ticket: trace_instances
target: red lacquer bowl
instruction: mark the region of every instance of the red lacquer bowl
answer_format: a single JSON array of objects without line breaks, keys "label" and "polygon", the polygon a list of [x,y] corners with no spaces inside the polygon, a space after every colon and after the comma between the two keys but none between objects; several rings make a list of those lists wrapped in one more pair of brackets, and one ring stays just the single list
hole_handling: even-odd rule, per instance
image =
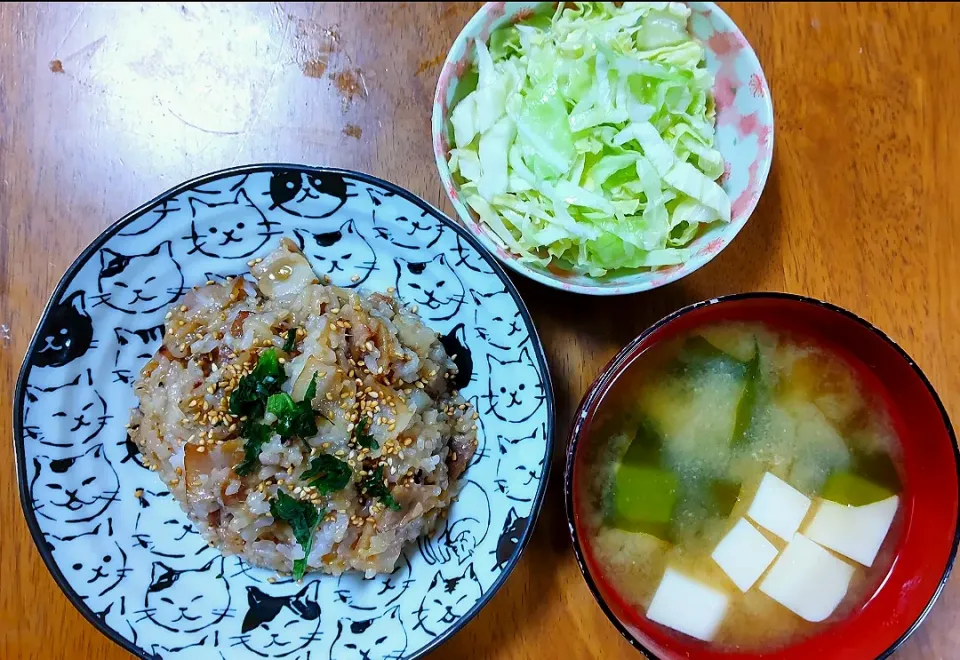
[{"label": "red lacquer bowl", "polygon": [[[695,658],[702,660],[811,660],[865,660],[888,657],[923,622],[947,580],[958,548],[958,506],[960,502],[959,458],[954,432],[941,401],[925,375],[909,356],[881,331],[849,312],[827,303],[790,294],[752,293],[717,298],[681,309],[652,326],[623,349],[601,372],[583,399],[576,415],[567,452],[565,479],[566,508],[577,561],[587,583],[605,613],[625,638],[642,653],[664,660]],[[712,649],[703,643],[647,620],[643,614],[630,607],[605,579],[586,538],[577,492],[585,477],[579,476],[591,425],[610,387],[638,356],[655,345],[704,325],[724,321],[762,322],[821,342],[851,363],[886,402],[903,447],[901,524],[891,532],[895,545],[895,560],[864,604],[851,615],[794,644],[762,653]]]}]

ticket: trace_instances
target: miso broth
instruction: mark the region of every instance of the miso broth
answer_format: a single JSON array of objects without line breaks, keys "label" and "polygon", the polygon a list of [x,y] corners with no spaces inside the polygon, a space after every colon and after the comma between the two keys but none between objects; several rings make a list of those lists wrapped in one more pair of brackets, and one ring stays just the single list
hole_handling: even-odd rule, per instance
[{"label": "miso broth", "polygon": [[578,494],[593,554],[606,582],[640,613],[659,623],[719,647],[758,650],[772,649],[807,636],[863,606],[890,568],[900,521],[899,447],[889,413],[867,373],[819,341],[758,324],[725,323],[711,326],[660,344],[642,354],[612,386],[591,428],[584,489]]}]

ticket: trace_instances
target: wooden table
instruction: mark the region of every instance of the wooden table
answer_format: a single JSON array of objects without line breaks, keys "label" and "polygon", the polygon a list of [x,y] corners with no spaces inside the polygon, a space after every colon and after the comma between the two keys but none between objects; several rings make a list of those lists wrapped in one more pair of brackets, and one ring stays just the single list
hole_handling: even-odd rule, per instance
[{"label": "wooden table", "polygon": [[[81,249],[117,217],[178,182],[211,170],[248,162],[289,161],[356,168],[397,182],[451,213],[436,172],[429,140],[429,112],[439,65],[475,4],[316,5],[1,5],[0,10],[0,400],[3,458],[0,479],[0,658],[121,658],[127,655],[88,624],[63,597],[36,552],[20,511],[9,431],[14,381],[34,326],[50,291]],[[553,477],[533,540],[509,581],[483,611],[433,657],[442,658],[561,658],[630,657],[631,650],[605,618],[587,590],[573,559],[562,510],[560,460],[573,409],[600,366],[638,331],[682,305],[720,294],[752,290],[784,290],[819,297],[851,309],[890,333],[924,367],[955,419],[960,420],[960,257],[960,57],[955,27],[960,21],[958,6],[774,4],[726,7],[759,53],[775,102],[777,138],[773,170],[758,208],[742,234],[721,256],[693,276],[660,290],[615,300],[564,294],[516,277],[546,345],[556,389],[559,431]],[[924,626],[898,653],[899,660],[958,658],[960,586],[955,578]]]}]

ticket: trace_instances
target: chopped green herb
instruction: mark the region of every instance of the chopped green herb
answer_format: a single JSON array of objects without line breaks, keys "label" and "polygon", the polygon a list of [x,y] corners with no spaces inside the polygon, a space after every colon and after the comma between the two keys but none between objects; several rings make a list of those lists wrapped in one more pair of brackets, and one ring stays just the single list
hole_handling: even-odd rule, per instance
[{"label": "chopped green herb", "polygon": [[328,454],[323,454],[311,460],[310,468],[302,474],[301,478],[317,489],[322,496],[344,489],[351,479],[352,471],[348,464]]},{"label": "chopped green herb", "polygon": [[286,340],[282,348],[284,352],[288,353],[294,350],[297,332],[297,328],[291,328],[287,331]]},{"label": "chopped green herb", "polygon": [[276,431],[284,440],[293,437],[308,438],[316,436],[318,432],[315,415],[308,398],[296,404],[288,394],[280,392],[269,397],[266,410],[277,417]]},{"label": "chopped green herb", "polygon": [[235,466],[234,470],[238,475],[243,476],[250,474],[256,469],[258,462],[258,457],[262,450],[262,446],[268,442],[273,432],[271,428],[267,425],[247,420],[242,427],[241,434],[245,439],[244,451],[245,455],[242,462]]},{"label": "chopped green herb", "polygon": [[379,466],[361,482],[361,489],[369,498],[377,498],[387,507],[395,511],[399,511],[401,507],[393,497],[385,480],[383,474],[383,465]]},{"label": "chopped green herb", "polygon": [[271,394],[278,392],[286,376],[279,363],[275,350],[271,348],[264,351],[260,354],[257,365],[251,373],[241,378],[236,389],[231,395],[229,407],[230,414],[236,416],[246,416],[252,419],[258,419],[263,416],[267,400]]},{"label": "chopped green herb", "polygon": [[379,444],[378,443],[369,432],[368,429],[370,421],[370,417],[364,416],[356,423],[356,438],[357,442],[361,447],[369,449],[379,449]]},{"label": "chopped green herb", "polygon": [[296,404],[290,395],[282,392],[270,396],[267,402],[266,411],[278,417],[285,416],[292,414],[296,407]]},{"label": "chopped green herb", "polygon": [[294,560],[293,577],[298,580],[306,573],[307,559],[312,548],[314,532],[319,524],[322,514],[312,503],[295,499],[282,491],[278,490],[276,499],[272,500],[270,506],[271,515],[277,520],[287,523],[291,528],[294,535],[304,552],[304,559]]},{"label": "chopped green herb", "polygon": [[304,396],[303,402],[310,403],[316,397],[317,387],[317,379],[318,375],[317,372],[314,372],[313,376]]}]

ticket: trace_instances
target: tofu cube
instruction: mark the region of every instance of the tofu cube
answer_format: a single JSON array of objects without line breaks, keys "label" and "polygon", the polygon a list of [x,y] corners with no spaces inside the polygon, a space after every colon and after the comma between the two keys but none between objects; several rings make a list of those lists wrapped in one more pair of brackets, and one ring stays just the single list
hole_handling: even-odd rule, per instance
[{"label": "tofu cube", "polygon": [[729,600],[724,593],[684,575],[672,568],[667,568],[648,609],[646,615],[650,620],[704,641],[711,641],[719,628],[728,608]]},{"label": "tofu cube", "polygon": [[845,596],[855,568],[801,534],[796,534],[783,551],[760,584],[761,591],[805,620],[819,623],[829,617]]},{"label": "tofu cube", "polygon": [[768,471],[762,479],[756,495],[746,515],[758,524],[786,541],[790,541],[799,528],[811,505],[811,500],[794,488]]},{"label": "tofu cube", "polygon": [[747,592],[755,583],[774,560],[778,553],[777,548],[759,531],[746,520],[741,518],[717,546],[711,556],[742,592]]},{"label": "tofu cube", "polygon": [[826,500],[822,501],[813,519],[805,532],[807,537],[825,547],[868,567],[872,565],[894,519],[899,503],[899,498],[895,495],[880,501],[861,506],[847,506]]}]

